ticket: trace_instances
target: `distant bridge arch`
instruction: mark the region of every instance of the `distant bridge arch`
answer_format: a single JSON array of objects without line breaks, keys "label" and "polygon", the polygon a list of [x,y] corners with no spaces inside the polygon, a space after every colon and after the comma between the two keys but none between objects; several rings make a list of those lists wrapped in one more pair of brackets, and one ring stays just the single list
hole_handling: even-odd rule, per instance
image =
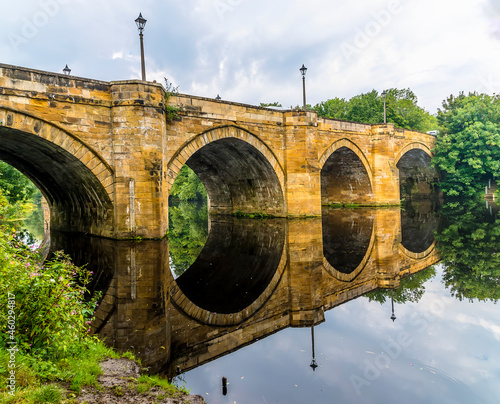
[{"label": "distant bridge arch", "polygon": [[373,174],[368,160],[362,150],[354,143],[348,139],[344,138],[335,142],[327,148],[320,158],[319,163],[321,170],[321,194],[322,204],[349,203],[368,204],[373,202]]}]

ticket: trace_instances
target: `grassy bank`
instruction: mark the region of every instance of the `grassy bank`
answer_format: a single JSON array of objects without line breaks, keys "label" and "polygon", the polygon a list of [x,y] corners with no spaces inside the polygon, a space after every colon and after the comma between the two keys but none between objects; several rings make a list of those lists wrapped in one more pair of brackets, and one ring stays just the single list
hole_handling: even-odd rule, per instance
[{"label": "grassy bank", "polygon": [[[59,403],[76,402],[83,386],[93,386],[99,391],[100,387],[98,378],[102,371],[100,364],[105,358],[118,358],[119,355],[89,333],[90,327],[99,296],[89,298],[87,288],[93,272],[74,266],[68,257],[61,253],[56,254],[52,259],[42,262],[41,252],[24,245],[13,230],[4,226],[0,231],[0,377],[0,403]],[[145,376],[130,386],[134,391],[143,392],[154,386],[161,387],[166,395],[184,395],[184,391],[157,377]]]}]

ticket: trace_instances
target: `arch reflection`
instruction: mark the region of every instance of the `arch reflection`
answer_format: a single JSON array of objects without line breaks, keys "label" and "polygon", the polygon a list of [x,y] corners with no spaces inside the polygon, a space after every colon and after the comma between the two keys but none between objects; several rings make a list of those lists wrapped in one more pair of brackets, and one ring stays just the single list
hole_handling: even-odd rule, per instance
[{"label": "arch reflection", "polygon": [[[172,290],[173,302],[187,314],[196,318],[204,315],[199,309],[210,313],[225,314],[238,313],[252,306],[274,282],[280,275],[276,276],[282,260],[281,271],[284,267],[285,227],[285,219],[276,219],[261,221],[220,217],[210,221],[210,231],[206,244],[198,257],[188,270],[176,279],[176,286]],[[251,313],[246,313],[245,317]]]},{"label": "arch reflection", "polygon": [[374,218],[373,209],[332,209],[324,207],[322,213],[323,243],[323,249],[325,261],[325,266],[332,275],[342,280],[352,280],[362,270],[373,245],[374,239]]},{"label": "arch reflection", "polygon": [[425,199],[425,200],[414,201],[410,200],[405,202],[401,211],[401,245],[406,249],[408,254],[424,254],[434,247],[435,243],[435,233],[439,230],[441,222],[441,215],[438,213],[440,209],[440,203],[436,200]]}]

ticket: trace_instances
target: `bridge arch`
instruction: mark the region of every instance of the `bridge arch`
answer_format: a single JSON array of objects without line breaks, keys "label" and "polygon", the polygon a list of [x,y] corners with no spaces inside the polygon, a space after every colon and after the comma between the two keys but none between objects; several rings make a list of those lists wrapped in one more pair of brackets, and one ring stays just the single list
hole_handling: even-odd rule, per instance
[{"label": "bridge arch", "polygon": [[98,153],[76,136],[56,125],[36,116],[5,107],[0,107],[0,158],[23,173],[41,190],[48,202],[51,209],[51,228],[83,232],[94,234],[109,233],[113,226],[113,195],[114,173],[111,167],[100,157]]},{"label": "bridge arch", "polygon": [[276,156],[266,144],[255,135],[245,129],[231,125],[227,125],[208,130],[194,137],[184,144],[175,154],[167,165],[167,180],[170,189],[184,163],[191,168],[198,176],[206,188],[208,196],[209,211],[213,213],[231,214],[238,211],[245,212],[261,212],[272,215],[281,216],[285,214],[285,200],[284,196],[285,182],[284,171]]},{"label": "bridge arch", "polygon": [[400,195],[402,199],[418,196],[428,196],[436,193],[438,189],[435,189],[434,184],[439,175],[436,169],[432,167],[431,161],[433,156],[431,149],[425,143],[419,142],[412,142],[407,144],[396,154],[395,159],[396,166],[399,170]]},{"label": "bridge arch", "polygon": [[321,170],[321,196],[322,204],[343,203],[368,203],[372,202],[373,196],[372,183],[373,185],[373,174],[367,158],[358,146],[350,140],[344,138],[336,141],[324,151],[319,160],[319,166]]}]

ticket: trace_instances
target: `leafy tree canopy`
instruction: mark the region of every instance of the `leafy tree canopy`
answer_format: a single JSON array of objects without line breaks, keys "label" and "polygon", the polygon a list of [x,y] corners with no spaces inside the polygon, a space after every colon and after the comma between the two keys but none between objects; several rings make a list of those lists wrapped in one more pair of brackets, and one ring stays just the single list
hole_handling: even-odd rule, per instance
[{"label": "leafy tree canopy", "polygon": [[278,102],[274,102],[270,103],[260,103],[260,107],[282,107],[282,104]]},{"label": "leafy tree canopy", "polygon": [[437,138],[433,163],[441,171],[442,179],[440,186],[444,193],[449,196],[471,196],[477,194],[485,185],[488,180],[496,178],[500,175],[500,98],[496,96],[490,96],[485,94],[471,93],[467,96],[462,93],[457,97],[451,96],[443,102],[443,109],[439,109],[437,118],[443,134]]},{"label": "leafy tree canopy", "polygon": [[0,189],[5,197],[8,199],[9,203],[14,204],[18,202],[23,202],[30,201],[35,195],[39,195],[38,200],[41,196],[41,195],[33,183],[25,176],[13,167],[2,161],[0,161]]},{"label": "leafy tree canopy", "polygon": [[195,200],[206,201],[207,197],[205,188],[200,180],[196,174],[185,164],[180,171],[173,185],[171,190],[170,195],[182,201]]},{"label": "leafy tree canopy", "polygon": [[[432,266],[417,273],[405,278],[402,278],[400,282],[400,286],[392,291],[394,300],[395,303],[402,304],[409,302],[417,302],[421,299],[425,292],[425,288],[424,283],[435,276],[435,268]],[[391,289],[377,289],[364,295],[371,301],[376,301],[382,304],[391,299]]]},{"label": "leafy tree canopy", "polygon": [[[337,119],[373,124],[382,123],[383,119],[384,99],[375,89],[370,92],[353,97],[349,100],[342,98],[336,98],[317,104],[313,109],[317,111],[318,115],[326,118]],[[393,88],[386,91],[386,110],[387,122],[392,123],[401,128],[422,131],[428,131],[436,128],[437,125],[436,118],[417,104],[417,96],[409,89],[399,89]]]}]

